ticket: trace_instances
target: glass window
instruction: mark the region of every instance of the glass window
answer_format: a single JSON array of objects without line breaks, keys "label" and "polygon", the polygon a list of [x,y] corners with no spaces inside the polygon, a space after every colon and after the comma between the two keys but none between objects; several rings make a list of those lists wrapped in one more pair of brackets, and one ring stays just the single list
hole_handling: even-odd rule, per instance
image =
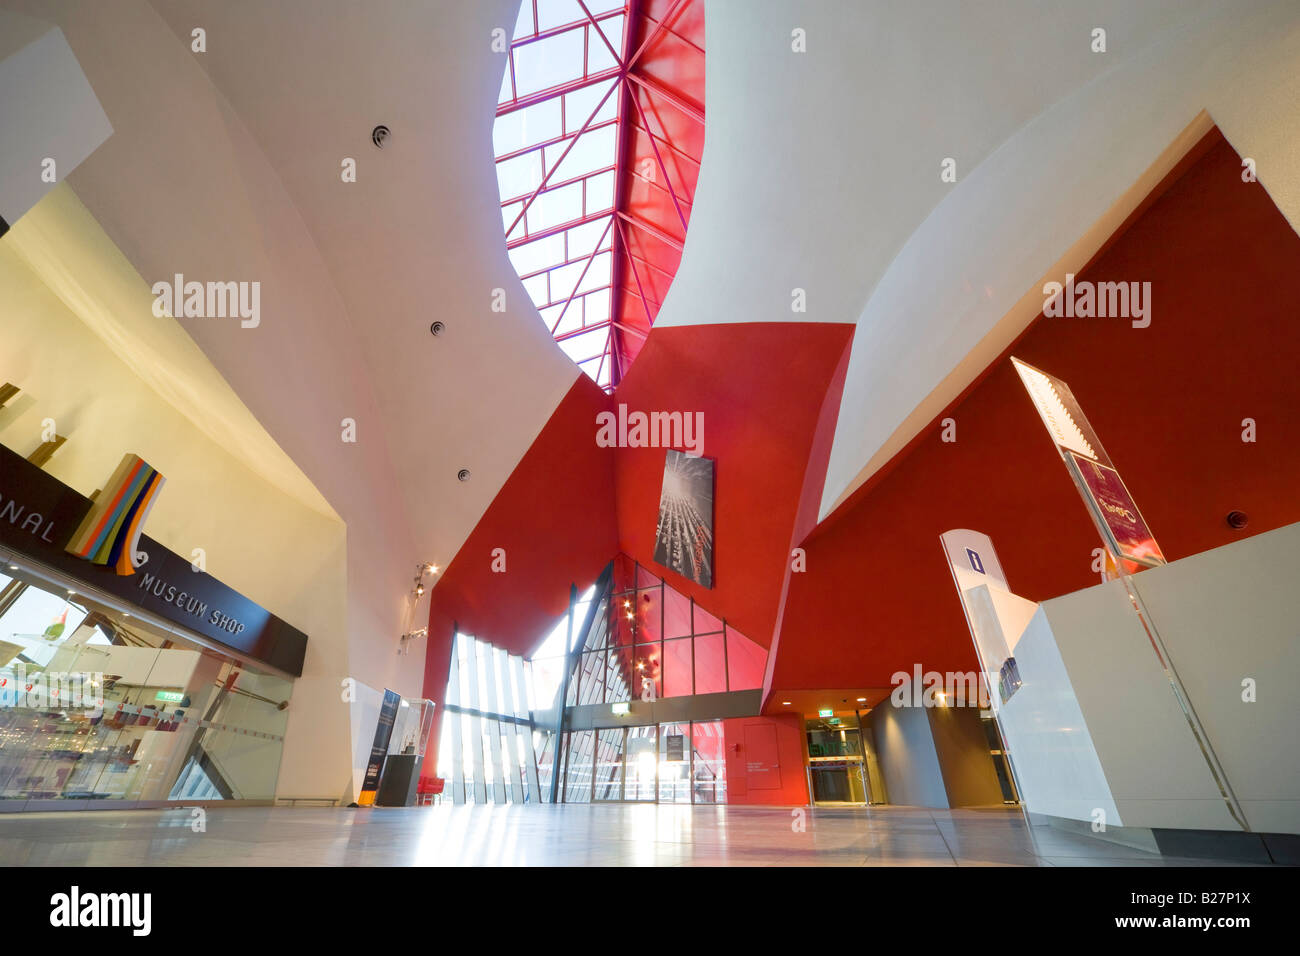
[{"label": "glass window", "polygon": [[0,578],[0,789],[0,800],[26,801],[28,809],[38,809],[49,801],[271,800],[274,794],[292,690],[292,680],[256,670],[131,615],[55,584],[14,564]]},{"label": "glass window", "polygon": [[694,722],[692,726],[692,799],[694,803],[719,804],[726,803],[725,721],[718,721]]}]

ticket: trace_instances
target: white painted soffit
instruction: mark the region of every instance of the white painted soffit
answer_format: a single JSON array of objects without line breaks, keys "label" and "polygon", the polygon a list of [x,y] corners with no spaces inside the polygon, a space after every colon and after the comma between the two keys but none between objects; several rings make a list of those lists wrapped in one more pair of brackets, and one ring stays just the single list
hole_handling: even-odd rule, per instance
[{"label": "white painted soffit", "polygon": [[[449,562],[580,373],[554,342],[507,259],[490,135],[506,57],[492,49],[492,30],[501,26],[508,35],[517,18],[518,0],[486,0],[470,3],[358,3],[353,0],[292,0],[275,4],[218,3],[211,0],[155,0],[153,5],[187,49],[195,26],[206,29],[207,53],[194,57],[252,134],[302,216],[349,317],[359,347],[353,361],[371,380],[382,421],[367,425],[384,431],[414,538],[432,561]],[[370,131],[381,122],[392,130],[382,152],[370,142]],[[342,183],[340,164],[348,156],[358,161],[356,183]],[[492,311],[496,290],[504,290],[505,311]],[[435,319],[446,327],[436,339],[428,331]],[[472,472],[469,482],[456,480],[462,467]]]},{"label": "white painted soffit", "polygon": [[1173,30],[1140,56],[1129,58],[1028,123],[955,186],[948,197],[913,234],[873,292],[858,321],[819,517],[825,518],[963,390],[1042,311],[1042,283],[1081,266],[1213,120],[1241,155],[1255,158],[1261,183],[1294,228],[1300,217],[1300,5],[1284,2],[1223,4],[1220,12]]},{"label": "white painted soffit", "polygon": [[[681,265],[657,321],[657,325],[808,321],[855,323],[874,288],[918,226],[954,189],[939,178],[941,161],[954,157],[959,181],[1033,117],[1121,62],[1137,56],[1176,22],[1224,7],[1229,0],[1091,0],[1000,0],[981,4],[930,0],[826,0],[710,0],[706,10],[706,142],[701,174]],[[1108,29],[1108,53],[1091,53],[1090,30],[1100,23]],[[806,290],[807,312],[792,313],[792,289]],[[792,51],[795,30],[802,30],[806,53]]]},{"label": "white painted soffit", "polygon": [[112,129],[61,30],[47,22],[0,9],[0,130],[4,131],[3,147],[0,151],[0,217],[11,227],[111,134]]}]

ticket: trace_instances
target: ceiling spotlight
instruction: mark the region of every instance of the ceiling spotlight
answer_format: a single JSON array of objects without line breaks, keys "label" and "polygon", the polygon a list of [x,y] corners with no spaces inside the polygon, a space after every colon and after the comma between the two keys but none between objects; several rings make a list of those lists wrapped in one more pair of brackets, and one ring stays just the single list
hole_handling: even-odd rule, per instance
[{"label": "ceiling spotlight", "polygon": [[793,703],[790,701],[784,701],[782,702],[783,706],[789,706]]},{"label": "ceiling spotlight", "polygon": [[1237,510],[1231,510],[1226,517],[1226,522],[1231,529],[1240,530],[1246,527],[1248,523],[1248,517],[1244,512]]},{"label": "ceiling spotlight", "polygon": [[417,596],[423,594],[425,590],[424,584],[419,584],[416,589]]},{"label": "ceiling spotlight", "polygon": [[430,326],[430,332],[435,336],[440,335],[445,329],[445,324],[441,321],[434,321]]},{"label": "ceiling spotlight", "polygon": [[463,468],[458,471],[457,476],[458,480],[462,482],[466,481],[470,478],[470,473],[468,469],[463,469]]},{"label": "ceiling spotlight", "polygon": [[386,125],[380,124],[375,127],[372,131],[372,141],[376,147],[382,149],[385,143],[391,135],[391,131]]},{"label": "ceiling spotlight", "polygon": [[859,697],[855,699],[858,701],[856,702],[862,703],[866,702],[867,698],[863,697]]}]

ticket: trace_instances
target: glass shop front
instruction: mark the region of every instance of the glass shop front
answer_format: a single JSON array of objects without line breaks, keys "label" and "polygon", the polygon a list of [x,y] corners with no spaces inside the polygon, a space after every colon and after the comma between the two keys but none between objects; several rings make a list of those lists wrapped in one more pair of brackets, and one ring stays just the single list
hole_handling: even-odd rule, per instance
[{"label": "glass shop front", "polygon": [[269,802],[274,795],[293,684],[292,677],[235,659],[190,631],[19,555],[0,550],[0,811],[119,808],[213,801]]}]

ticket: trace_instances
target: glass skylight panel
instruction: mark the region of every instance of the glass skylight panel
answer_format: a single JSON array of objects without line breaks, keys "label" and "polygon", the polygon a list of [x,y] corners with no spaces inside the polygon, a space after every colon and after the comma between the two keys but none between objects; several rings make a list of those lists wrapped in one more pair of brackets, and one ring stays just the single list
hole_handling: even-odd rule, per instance
[{"label": "glass skylight panel", "polygon": [[584,63],[585,29],[573,29],[515,47],[513,54],[516,96],[521,97],[553,88],[583,76]]},{"label": "glass skylight panel", "polygon": [[513,110],[498,117],[493,130],[494,153],[499,157],[558,138],[564,134],[561,121],[561,105],[559,99],[546,99],[523,108]]},{"label": "glass skylight panel", "polygon": [[[617,66],[618,62],[615,52],[621,54],[621,46],[623,35],[623,16],[619,15],[599,22],[600,32],[604,36],[604,40],[593,29],[588,44],[588,59],[587,68],[590,73],[598,73]],[[605,44],[606,39],[613,48],[613,52]]]},{"label": "glass skylight panel", "polygon": [[535,235],[541,232],[582,218],[583,208],[583,184],[579,182],[556,188],[549,188],[540,193],[529,208],[526,216],[528,235]]},{"label": "glass skylight panel", "polygon": [[585,325],[593,325],[607,321],[610,317],[610,289],[606,288],[589,293],[583,297],[585,313]]},{"label": "glass skylight panel", "polygon": [[614,204],[614,173],[610,171],[593,176],[586,180],[586,197],[588,209],[595,211],[608,210],[612,209]]},{"label": "glass skylight panel", "polygon": [[563,155],[568,142],[545,148],[548,166],[558,163],[552,177],[553,182],[562,182],[613,167],[616,156],[616,126],[610,125],[594,130],[589,130],[574,141],[567,155]]},{"label": "glass skylight panel", "polygon": [[549,277],[547,272],[522,280],[525,289],[534,303],[547,302],[549,293]]},{"label": "glass skylight panel", "polygon": [[578,333],[570,337],[559,340],[559,344],[566,354],[576,362],[582,363],[591,358],[600,356],[603,352],[607,343],[608,335],[608,326]]},{"label": "glass skylight panel", "polygon": [[[585,21],[585,16],[577,0],[538,0],[537,7],[538,29],[543,32],[564,25]],[[532,0],[524,0],[525,5],[529,4]]]},{"label": "glass skylight panel", "polygon": [[553,266],[555,262],[565,260],[565,234],[557,234],[523,244],[511,249],[508,253],[512,263],[521,277],[527,276]]},{"label": "glass skylight panel", "polygon": [[508,230],[514,222],[523,208],[523,201],[512,203],[502,206],[503,228]]},{"label": "glass skylight panel", "polygon": [[498,100],[499,105],[512,101],[513,97],[513,91],[512,72],[508,67],[504,72],[502,84]]},{"label": "glass skylight panel", "polygon": [[556,288],[564,290],[564,297],[568,298],[569,294],[573,292],[583,271],[587,266],[587,260],[581,260],[570,264],[557,267],[552,272],[553,282]]},{"label": "glass skylight panel", "polygon": [[[616,81],[609,81],[601,83],[595,83],[567,93],[563,95],[564,133],[573,133],[579,130],[590,117],[592,126],[617,118],[618,98],[616,92],[606,96]],[[592,116],[598,105],[600,109]]]},{"label": "glass skylight panel", "polygon": [[551,314],[548,325],[557,337],[581,330],[584,326],[584,318],[583,299],[576,296],[566,309],[562,303],[548,310]]},{"label": "glass skylight panel", "polygon": [[[599,240],[601,249],[611,248],[613,232],[608,215],[592,222],[573,227],[566,232],[568,246],[569,258],[573,258],[579,255],[589,255],[595,250]],[[589,187],[588,194],[588,212],[593,211]],[[599,207],[593,207],[598,211]]]},{"label": "glass skylight panel", "polygon": [[526,198],[540,185],[544,174],[540,151],[532,151],[497,163],[497,172],[500,195],[505,199]]},{"label": "glass skylight panel", "polygon": [[586,373],[607,389],[612,381],[611,330],[613,219],[622,80],[618,77],[592,81],[591,76],[617,71],[624,43],[625,5],[617,0],[587,0],[587,9],[600,25],[601,35],[576,0],[523,0],[515,28],[493,135],[503,219],[511,261],[548,328],[561,338],[560,345]]},{"label": "glass skylight panel", "polygon": [[606,252],[595,256],[581,281],[578,287],[578,293],[590,291],[610,285],[611,279],[611,273],[612,261],[610,253]]}]

